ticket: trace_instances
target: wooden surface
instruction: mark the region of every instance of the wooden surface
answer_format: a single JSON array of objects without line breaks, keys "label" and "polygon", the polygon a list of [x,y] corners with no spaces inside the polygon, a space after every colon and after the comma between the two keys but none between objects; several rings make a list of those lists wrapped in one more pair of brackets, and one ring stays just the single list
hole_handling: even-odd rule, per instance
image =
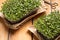
[{"label": "wooden surface", "polygon": [[[2,22],[0,18],[0,40],[8,40],[8,30],[4,24],[2,23],[3,21]],[[1,9],[2,3],[6,0],[0,0],[0,11]]]},{"label": "wooden surface", "polygon": [[[28,29],[32,24],[32,19],[30,20],[23,25],[22,25],[20,29],[12,31],[6,28],[4,24],[3,24],[1,20],[0,23],[0,40],[32,40],[32,33],[29,32]],[[47,8],[46,11],[47,9],[46,13],[50,13],[51,11],[51,6],[47,4],[45,4]],[[58,0],[52,0],[51,2],[58,2],[59,6],[56,7],[57,10],[60,10],[60,3],[59,5],[60,1]],[[0,0],[0,8],[1,10],[2,3],[6,0]],[[50,1],[51,0],[47,0],[49,3]],[[35,16],[35,18],[34,21],[36,18]],[[54,9],[53,8],[53,10],[54,10]],[[33,37],[34,39],[34,36]]]},{"label": "wooden surface", "polygon": [[8,40],[8,30],[2,22],[0,22],[0,40]]},{"label": "wooden surface", "polygon": [[15,31],[10,33],[10,40],[31,40],[32,36],[31,38],[31,34],[28,30],[28,28],[32,25],[32,21],[31,20],[29,21],[22,26],[21,27],[21,28]]}]

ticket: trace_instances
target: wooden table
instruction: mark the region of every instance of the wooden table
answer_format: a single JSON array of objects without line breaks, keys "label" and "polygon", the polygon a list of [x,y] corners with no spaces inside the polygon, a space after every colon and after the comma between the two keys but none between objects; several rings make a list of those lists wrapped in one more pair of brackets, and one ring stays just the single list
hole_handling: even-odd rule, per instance
[{"label": "wooden table", "polygon": [[[32,33],[28,31],[28,28],[32,25],[32,19],[27,22],[25,24],[21,26],[21,28],[17,30],[10,32],[10,30],[6,28],[6,26],[3,24],[3,21],[0,21],[0,40],[31,40],[34,39],[34,35],[32,39]],[[51,6],[47,4],[45,4],[47,8],[47,10],[46,13],[50,13],[51,12]],[[59,3],[60,3],[60,1],[59,0],[53,0],[51,2],[58,2],[59,6],[57,6],[57,8],[55,9],[60,10],[59,8],[60,8],[60,4]],[[1,9],[2,4],[5,0],[0,0],[0,9]],[[47,1],[48,1],[48,0]],[[50,0],[49,0],[50,1]],[[59,7],[59,8],[58,7]],[[53,9],[54,10],[54,9]],[[35,19],[34,20],[35,20]]]}]

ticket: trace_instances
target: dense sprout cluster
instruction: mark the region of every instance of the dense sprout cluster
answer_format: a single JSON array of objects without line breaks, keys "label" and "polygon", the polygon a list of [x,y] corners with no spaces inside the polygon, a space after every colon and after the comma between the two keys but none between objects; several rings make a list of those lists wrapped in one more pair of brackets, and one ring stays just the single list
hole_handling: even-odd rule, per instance
[{"label": "dense sprout cluster", "polygon": [[6,0],[8,1],[4,3],[2,7],[2,11],[4,14],[7,20],[8,19],[10,21],[16,21],[20,20],[29,13],[29,12],[37,7],[39,7],[41,5],[40,0]]},{"label": "dense sprout cluster", "polygon": [[49,39],[52,39],[60,33],[60,15],[59,11],[55,11],[57,12],[50,12],[52,13],[47,16],[39,17],[38,20],[34,21],[34,25],[38,31],[39,32]]}]

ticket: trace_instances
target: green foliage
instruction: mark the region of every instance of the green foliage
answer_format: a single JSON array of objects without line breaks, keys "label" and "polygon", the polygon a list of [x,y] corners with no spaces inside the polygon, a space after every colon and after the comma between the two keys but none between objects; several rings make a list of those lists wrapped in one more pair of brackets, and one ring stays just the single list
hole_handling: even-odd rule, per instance
[{"label": "green foliage", "polygon": [[34,20],[34,25],[38,31],[39,32],[49,39],[52,39],[59,34],[57,33],[60,33],[60,15],[59,11],[55,11],[57,12],[50,12],[52,13],[48,15],[43,17],[39,17],[35,22]]},{"label": "green foliage", "polygon": [[4,14],[7,20],[8,19],[10,21],[16,21],[20,20],[29,13],[29,12],[37,7],[39,7],[41,4],[40,0],[6,0],[8,1],[4,3],[2,7],[2,11]]}]

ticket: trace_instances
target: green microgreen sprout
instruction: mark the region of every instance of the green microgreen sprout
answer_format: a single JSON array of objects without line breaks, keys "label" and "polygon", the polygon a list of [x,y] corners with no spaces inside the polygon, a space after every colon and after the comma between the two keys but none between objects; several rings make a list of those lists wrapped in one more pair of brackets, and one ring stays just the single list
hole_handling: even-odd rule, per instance
[{"label": "green microgreen sprout", "polygon": [[54,11],[56,12],[51,12],[51,14],[50,14],[46,16],[46,15],[42,17],[39,17],[35,22],[34,20],[34,25],[38,31],[40,33],[44,35],[42,36],[44,36],[51,40],[52,39],[60,33],[60,12],[58,11]]},{"label": "green microgreen sprout", "polygon": [[3,13],[6,19],[13,22],[13,21],[17,21],[20,20],[29,13],[29,12],[37,7],[39,7],[41,4],[40,0],[7,0],[7,1],[3,3],[2,10]]}]

